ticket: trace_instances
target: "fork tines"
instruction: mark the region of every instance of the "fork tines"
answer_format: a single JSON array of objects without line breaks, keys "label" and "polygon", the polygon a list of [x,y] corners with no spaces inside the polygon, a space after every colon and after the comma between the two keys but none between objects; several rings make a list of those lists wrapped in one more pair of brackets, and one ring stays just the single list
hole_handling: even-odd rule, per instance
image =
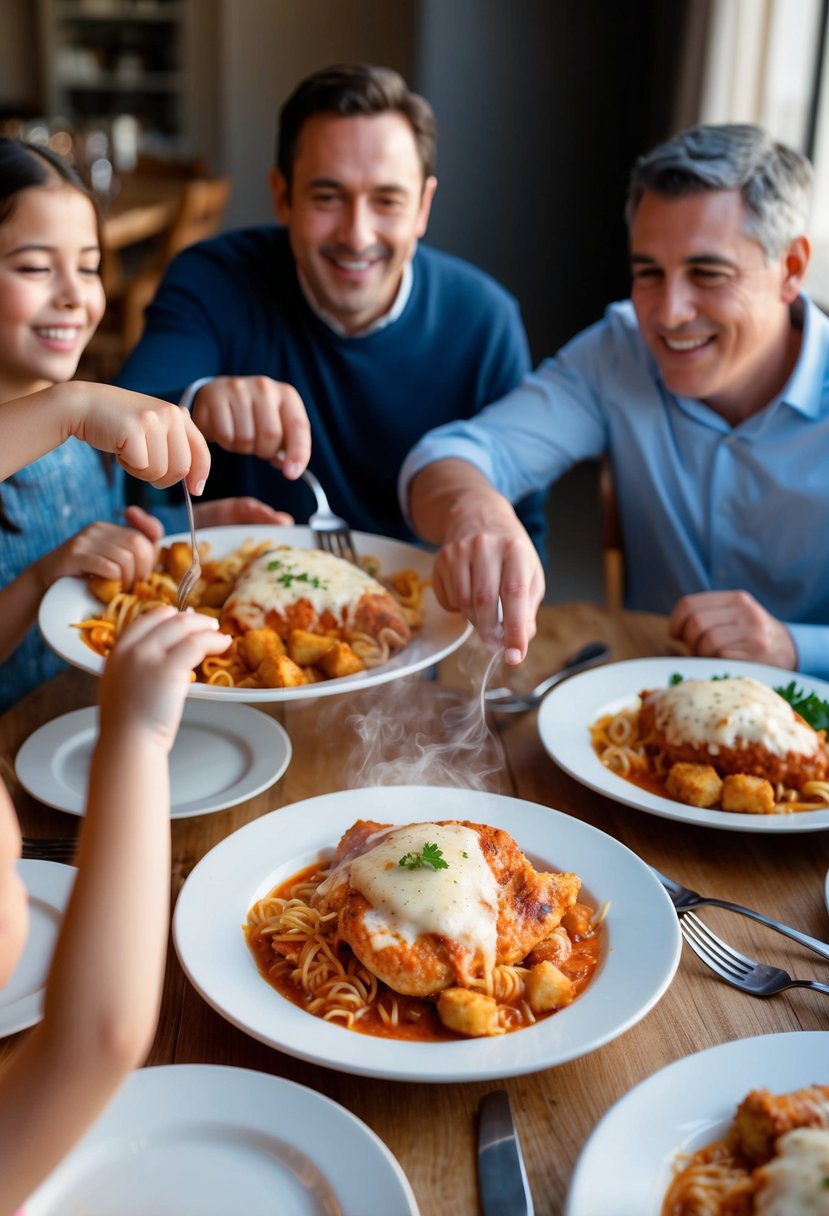
[{"label": "fork tines", "polygon": [[741,979],[756,964],[719,938],[704,922],[690,912],[680,918],[680,927],[684,939],[700,958],[725,978]]},{"label": "fork tines", "polygon": [[319,548],[353,564],[359,565],[350,530],[345,529],[332,531],[315,530],[317,544]]}]

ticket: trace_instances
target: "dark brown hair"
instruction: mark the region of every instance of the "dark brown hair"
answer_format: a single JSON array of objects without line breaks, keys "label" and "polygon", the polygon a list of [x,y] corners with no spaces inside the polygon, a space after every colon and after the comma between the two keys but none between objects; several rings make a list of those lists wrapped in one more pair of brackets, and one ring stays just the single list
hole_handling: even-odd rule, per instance
[{"label": "dark brown hair", "polygon": [[13,212],[18,194],[27,189],[65,184],[75,188],[91,201],[98,215],[96,200],[81,178],[72,167],[50,148],[6,137],[0,137],[0,223],[4,222]]},{"label": "dark brown hair", "polygon": [[[0,137],[0,224],[6,222],[14,213],[19,195],[26,190],[64,184],[76,189],[89,199],[95,209],[96,221],[100,223],[99,211],[95,199],[75,170],[57,154],[49,148],[6,137]],[[9,517],[0,494],[0,529],[17,534],[22,532],[21,526]],[[104,460],[107,475],[111,476],[109,460]]]},{"label": "dark brown hair", "polygon": [[363,64],[331,66],[308,77],[299,84],[281,109],[275,161],[290,191],[299,138],[305,122],[315,114],[328,113],[345,117],[368,116],[392,112],[401,114],[410,124],[421,163],[424,181],[433,174],[436,166],[437,134],[435,119],[431,106],[423,97],[410,91],[402,76],[392,69]]}]

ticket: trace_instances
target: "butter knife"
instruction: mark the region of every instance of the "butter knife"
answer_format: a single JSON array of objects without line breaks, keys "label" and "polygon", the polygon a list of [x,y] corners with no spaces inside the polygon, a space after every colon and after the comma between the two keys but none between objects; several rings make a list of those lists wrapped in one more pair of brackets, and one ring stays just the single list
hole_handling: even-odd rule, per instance
[{"label": "butter knife", "polygon": [[507,1092],[502,1089],[485,1094],[479,1109],[478,1130],[478,1174],[482,1216],[534,1216],[533,1202]]}]

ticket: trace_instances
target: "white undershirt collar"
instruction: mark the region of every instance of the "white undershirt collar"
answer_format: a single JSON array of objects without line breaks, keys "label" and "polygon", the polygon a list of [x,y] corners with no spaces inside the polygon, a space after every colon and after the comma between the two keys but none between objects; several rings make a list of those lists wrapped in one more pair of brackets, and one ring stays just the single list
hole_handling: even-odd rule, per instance
[{"label": "white undershirt collar", "polygon": [[341,337],[360,338],[366,337],[381,330],[398,319],[406,306],[411,292],[413,280],[413,272],[411,259],[404,264],[400,285],[394,301],[388,311],[365,327],[355,333],[347,333],[341,323],[327,311],[321,308],[315,300],[307,281],[298,265],[297,274],[303,295],[312,311],[334,332]]}]

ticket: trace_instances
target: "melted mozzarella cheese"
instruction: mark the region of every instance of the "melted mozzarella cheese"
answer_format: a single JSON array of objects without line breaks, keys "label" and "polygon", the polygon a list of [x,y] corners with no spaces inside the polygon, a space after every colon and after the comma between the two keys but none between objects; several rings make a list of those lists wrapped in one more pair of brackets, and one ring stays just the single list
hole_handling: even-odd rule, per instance
[{"label": "melted mozzarella cheese", "polygon": [[[366,921],[371,935],[373,948],[379,950],[401,939],[410,944],[423,934],[433,934],[453,940],[471,952],[480,952],[485,975],[490,972],[495,961],[498,897],[496,880],[482,853],[478,832],[464,826],[419,823],[386,832],[374,847],[349,862],[350,882],[374,906]],[[408,868],[398,863],[408,853],[420,854],[426,843],[438,845],[448,868],[435,870],[427,866]]]},{"label": "melted mozzarella cheese", "polygon": [[805,755],[815,755],[819,743],[817,734],[797,717],[789,704],[770,688],[753,679],[736,677],[717,680],[688,679],[656,694],[655,722],[671,746],[680,746],[684,743],[705,746],[713,756],[722,748],[749,743],[760,743],[772,754],[783,757],[790,752]]},{"label": "melted mozzarella cheese", "polygon": [[260,628],[265,624],[267,612],[274,611],[284,617],[286,608],[301,599],[309,601],[318,615],[330,611],[341,625],[344,621],[344,610],[355,604],[367,593],[388,594],[382,585],[354,564],[321,550],[279,549],[264,554],[253,561],[239,579],[227,606],[246,629]]},{"label": "melted mozzarella cheese", "polygon": [[777,1155],[763,1169],[764,1181],[755,1198],[754,1211],[760,1216],[829,1216],[829,1132],[821,1129],[801,1128],[785,1133],[777,1143]]}]

